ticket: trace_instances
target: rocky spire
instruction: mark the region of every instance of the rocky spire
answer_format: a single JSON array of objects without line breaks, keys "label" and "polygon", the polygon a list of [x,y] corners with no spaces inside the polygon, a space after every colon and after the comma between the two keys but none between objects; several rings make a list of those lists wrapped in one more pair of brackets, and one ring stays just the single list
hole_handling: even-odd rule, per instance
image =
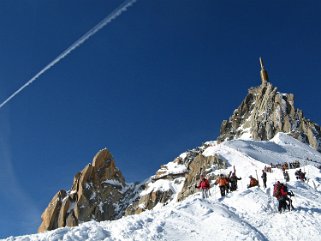
[{"label": "rocky spire", "polygon": [[262,85],[266,85],[266,83],[267,83],[269,79],[268,78],[268,74],[264,67],[263,59],[261,57],[259,58],[261,69],[260,74],[262,82]]},{"label": "rocky spire", "polygon": [[268,80],[266,71],[264,68],[262,59],[260,57],[262,85],[249,89],[248,94],[240,105],[233,113],[229,120],[224,120],[221,125],[220,134],[217,141],[221,142],[227,140],[235,139],[241,137],[249,137],[258,140],[267,140],[271,139],[279,132],[287,133],[297,139],[309,145],[320,152],[321,152],[321,129],[319,125],[305,118],[302,111],[294,107],[294,95],[290,94],[280,93]]},{"label": "rocky spire", "polygon": [[115,163],[111,154],[106,148],[97,153],[93,159],[93,162],[89,164],[80,172],[76,174],[70,191],[61,190],[55,195],[42,215],[42,222],[38,230],[40,232],[51,230],[61,227],[68,226],[75,226],[82,222],[93,220],[100,221],[107,220],[111,220],[123,215],[126,206],[122,207],[122,201],[126,198],[127,192],[131,189],[126,186],[124,177],[115,165]]}]

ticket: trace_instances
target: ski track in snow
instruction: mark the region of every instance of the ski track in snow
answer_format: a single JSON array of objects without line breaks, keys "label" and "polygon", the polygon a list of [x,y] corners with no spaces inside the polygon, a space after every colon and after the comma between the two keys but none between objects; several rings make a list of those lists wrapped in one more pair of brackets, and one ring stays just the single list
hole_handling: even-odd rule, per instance
[{"label": "ski track in snow", "polygon": [[270,143],[238,140],[208,147],[202,154],[208,156],[216,154],[228,160],[229,166],[227,170],[215,170],[216,174],[229,172],[235,164],[237,175],[243,178],[238,183],[238,190],[221,199],[217,185],[211,188],[211,196],[207,199],[201,199],[201,194],[197,192],[181,202],[172,201],[165,206],[136,215],[128,216],[114,221],[94,222],[96,221],[87,222],[73,228],[66,227],[40,234],[29,235],[18,237],[8,237],[5,241],[46,241],[103,240],[110,241],[166,240],[170,241],[189,240],[215,240],[234,241],[238,240],[277,241],[295,240],[300,241],[321,241],[321,190],[320,186],[321,180],[320,170],[313,166],[302,167],[307,173],[309,181],[305,182],[297,181],[294,174],[295,169],[289,170],[290,180],[287,187],[294,192],[293,203],[295,209],[280,214],[277,210],[277,201],[272,195],[274,182],[278,180],[283,181],[282,171],[274,168],[272,173],[268,173],[267,188],[259,187],[247,189],[249,175],[256,175],[256,170],[260,179],[261,171],[271,160],[271,155],[273,151],[273,159],[290,161],[297,159],[304,160],[308,156],[317,161],[321,160],[321,154],[314,151],[306,146],[299,144],[292,138],[281,135]]}]

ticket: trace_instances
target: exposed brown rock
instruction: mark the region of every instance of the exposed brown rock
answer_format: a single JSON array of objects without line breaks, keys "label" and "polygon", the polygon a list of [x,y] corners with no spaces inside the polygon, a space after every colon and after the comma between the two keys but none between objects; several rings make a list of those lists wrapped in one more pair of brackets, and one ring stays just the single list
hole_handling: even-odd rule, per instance
[{"label": "exposed brown rock", "polygon": [[73,227],[78,225],[78,221],[74,215],[73,211],[72,213],[68,214],[68,217],[66,219],[66,225],[64,226]]},{"label": "exposed brown rock", "polygon": [[218,156],[214,156],[204,157],[204,156],[200,154],[200,155],[196,156],[193,161],[191,161],[188,165],[188,173],[186,173],[183,187],[177,198],[178,202],[183,200],[190,195],[196,192],[195,185],[199,179],[200,178],[200,174],[206,175],[207,171],[206,170],[214,165],[216,165],[217,170],[218,169],[225,169],[226,167],[226,161],[222,159]]},{"label": "exposed brown rock", "polygon": [[41,217],[42,218],[42,222],[38,230],[38,232],[43,232],[47,230],[52,230],[58,228],[58,224],[57,221],[61,207],[62,203],[62,201],[67,195],[66,191],[65,190],[61,190],[53,197],[48,206],[44,212]]},{"label": "exposed brown rock", "polygon": [[99,221],[115,219],[121,210],[116,210],[114,203],[120,203],[124,197],[125,180],[121,173],[115,165],[112,155],[106,148],[97,153],[93,159],[92,164],[88,164],[83,170],[75,175],[71,190],[67,193],[66,191],[62,190],[56,194],[42,215],[42,223],[39,228],[39,232],[55,229],[59,227],[79,225],[77,223],[93,220]]}]

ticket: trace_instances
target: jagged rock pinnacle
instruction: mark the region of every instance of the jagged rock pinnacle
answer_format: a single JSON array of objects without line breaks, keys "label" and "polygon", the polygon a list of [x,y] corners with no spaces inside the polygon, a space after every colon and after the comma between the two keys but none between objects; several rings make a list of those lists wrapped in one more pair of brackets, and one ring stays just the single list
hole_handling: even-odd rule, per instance
[{"label": "jagged rock pinnacle", "polygon": [[[92,220],[100,221],[107,220],[112,220],[122,215],[121,203],[126,193],[124,193],[126,183],[124,177],[116,166],[111,154],[106,148],[98,152],[93,159],[92,163],[88,164],[82,171],[76,174],[70,191],[61,190],[55,195],[42,215],[42,222],[38,230],[40,232],[51,230],[61,227],[68,226],[76,226],[80,223]],[[119,206],[114,206],[116,202]]]},{"label": "jagged rock pinnacle", "polygon": [[220,133],[218,140],[220,142],[227,140],[235,139],[243,136],[249,137],[255,140],[270,140],[279,132],[287,133],[297,139],[309,145],[321,153],[321,130],[320,126],[305,118],[302,111],[294,107],[294,94],[287,94],[278,92],[276,87],[272,86],[271,82],[264,82],[261,86],[249,89],[248,94],[238,108],[233,113],[229,120],[224,120],[222,123]]}]

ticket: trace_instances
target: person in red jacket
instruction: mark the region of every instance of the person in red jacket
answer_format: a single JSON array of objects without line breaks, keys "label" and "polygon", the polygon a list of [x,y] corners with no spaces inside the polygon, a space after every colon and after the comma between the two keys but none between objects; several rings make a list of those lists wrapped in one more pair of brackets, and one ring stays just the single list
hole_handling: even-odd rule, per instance
[{"label": "person in red jacket", "polygon": [[250,188],[256,186],[258,186],[258,180],[256,179],[251,175],[248,177],[250,178],[250,182],[248,186],[246,187]]},{"label": "person in red jacket", "polygon": [[200,181],[199,185],[196,186],[196,188],[201,189],[202,193],[202,198],[207,198],[209,197],[208,192],[210,187],[208,179],[206,179],[202,174],[200,177],[201,181]]},{"label": "person in red jacket", "polygon": [[279,203],[278,206],[278,210],[281,214],[282,210],[285,211],[287,205],[286,203],[288,192],[287,192],[284,184],[278,181],[274,186],[274,188],[273,195],[275,196]]}]

